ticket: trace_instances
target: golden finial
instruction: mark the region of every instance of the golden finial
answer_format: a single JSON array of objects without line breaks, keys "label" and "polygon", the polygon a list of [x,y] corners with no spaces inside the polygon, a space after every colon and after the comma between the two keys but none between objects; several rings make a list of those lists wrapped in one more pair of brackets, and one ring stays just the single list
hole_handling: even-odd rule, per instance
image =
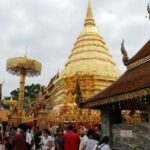
[{"label": "golden finial", "polygon": [[88,0],[88,6],[87,17],[90,17],[88,18],[93,17],[91,6],[91,4],[90,0]]},{"label": "golden finial", "polygon": [[89,25],[95,25],[95,20],[94,22],[93,15],[91,5],[91,4],[90,0],[88,0],[88,4],[87,13],[84,25],[86,26]]}]

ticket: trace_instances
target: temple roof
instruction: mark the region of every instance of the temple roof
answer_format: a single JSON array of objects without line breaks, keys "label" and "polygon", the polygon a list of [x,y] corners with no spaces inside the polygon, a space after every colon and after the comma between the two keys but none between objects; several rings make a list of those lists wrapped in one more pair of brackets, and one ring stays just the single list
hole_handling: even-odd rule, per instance
[{"label": "temple roof", "polygon": [[[126,72],[116,81],[107,88],[90,98],[84,101],[84,102],[80,102],[80,104],[82,103],[83,107],[96,107],[102,105],[119,101],[131,99],[144,96],[150,95],[150,39],[139,52],[128,61],[132,67],[126,70]],[[135,62],[135,66],[134,64]]]},{"label": "temple roof", "polygon": [[76,41],[73,48],[70,56],[69,57],[64,69],[64,77],[68,77],[76,75],[96,75],[101,77],[105,79],[106,78],[114,81],[119,75],[120,74],[112,57],[106,45],[102,36],[98,33],[93,16],[90,1],[88,1],[88,5],[87,12],[84,24],[84,27]]}]

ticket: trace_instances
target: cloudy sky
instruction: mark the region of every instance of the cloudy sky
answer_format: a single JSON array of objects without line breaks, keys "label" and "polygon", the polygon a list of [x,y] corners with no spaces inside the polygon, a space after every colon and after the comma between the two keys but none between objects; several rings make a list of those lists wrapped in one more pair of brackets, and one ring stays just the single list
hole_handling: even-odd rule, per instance
[{"label": "cloudy sky", "polygon": [[[30,57],[38,60],[43,64],[41,76],[33,78],[27,78],[26,84],[39,83],[47,86],[50,79],[57,71],[62,69],[67,60],[67,59],[70,54],[77,37],[82,29],[87,7],[87,0],[0,0],[0,81],[5,80],[3,88],[3,96],[8,96],[11,91],[19,86],[19,78],[11,75],[6,72],[6,62],[8,58],[19,56],[24,56],[26,47],[28,47],[28,57]],[[103,37],[119,69],[123,72],[125,69],[121,61],[122,57],[120,51],[120,44],[123,38],[125,40],[125,45],[130,58],[147,42],[150,37],[150,21],[146,17],[148,14],[146,8],[149,0],[91,0],[93,12],[97,27],[100,33]]]}]

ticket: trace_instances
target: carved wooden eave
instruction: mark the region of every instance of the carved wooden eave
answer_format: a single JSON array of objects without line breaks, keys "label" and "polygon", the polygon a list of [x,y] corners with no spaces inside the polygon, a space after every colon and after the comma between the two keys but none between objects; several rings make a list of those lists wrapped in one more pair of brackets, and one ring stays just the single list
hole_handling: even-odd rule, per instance
[{"label": "carved wooden eave", "polygon": [[150,61],[150,55],[147,56],[136,61],[128,65],[127,64],[127,69],[131,69],[138,66],[142,64]]},{"label": "carved wooden eave", "polygon": [[144,88],[146,89],[142,89],[135,91],[123,94],[111,97],[106,98],[99,100],[94,101],[89,103],[88,102],[86,103],[85,101],[84,106],[85,107],[89,108],[92,107],[97,107],[108,104],[112,104],[118,102],[122,102],[130,100],[133,100],[133,103],[135,99],[141,100],[144,96],[145,98],[149,96],[150,96],[150,88]]}]

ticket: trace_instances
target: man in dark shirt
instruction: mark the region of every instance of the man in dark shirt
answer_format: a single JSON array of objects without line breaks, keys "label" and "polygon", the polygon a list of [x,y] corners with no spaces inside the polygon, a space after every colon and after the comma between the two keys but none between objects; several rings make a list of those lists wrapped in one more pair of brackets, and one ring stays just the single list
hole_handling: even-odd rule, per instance
[{"label": "man in dark shirt", "polygon": [[26,142],[26,136],[24,132],[22,131],[19,132],[21,133],[16,133],[13,138],[12,137],[11,143],[13,147],[13,150],[28,150]]},{"label": "man in dark shirt", "polygon": [[55,144],[55,150],[64,150],[64,146],[63,135],[63,128],[62,127],[58,127],[57,132],[57,134],[54,142]]}]

